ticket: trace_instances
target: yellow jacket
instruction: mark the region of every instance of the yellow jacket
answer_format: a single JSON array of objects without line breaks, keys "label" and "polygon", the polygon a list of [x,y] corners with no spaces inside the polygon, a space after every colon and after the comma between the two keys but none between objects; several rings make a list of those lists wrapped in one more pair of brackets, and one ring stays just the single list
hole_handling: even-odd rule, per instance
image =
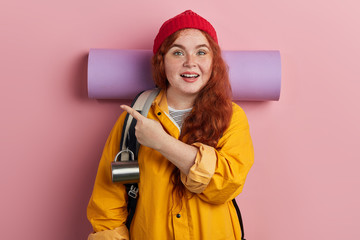
[{"label": "yellow jacket", "polygon": [[[171,163],[158,152],[145,146],[140,147],[138,160],[140,171],[139,194],[136,210],[130,229],[131,240],[194,239],[228,240],[241,238],[241,231],[236,211],[231,201],[242,191],[246,177],[253,163],[254,157],[248,122],[245,114],[239,106],[233,103],[233,114],[229,128],[225,131],[216,148],[199,143],[194,144],[199,150],[195,162],[187,176],[182,175],[181,179],[187,190],[188,197],[182,199],[182,208],[179,207],[179,201],[172,192],[173,186],[170,176],[175,166]],[[107,240],[129,239],[129,234],[125,225],[127,214],[127,196],[123,184],[111,182],[111,163],[119,150],[122,128],[126,113],[122,113],[108,137],[99,166],[92,195],[88,207],[87,214],[95,232],[89,235],[89,240]],[[167,132],[175,138],[179,139],[180,131],[169,115],[165,91],[161,91],[153,103],[147,117],[159,121]]]}]

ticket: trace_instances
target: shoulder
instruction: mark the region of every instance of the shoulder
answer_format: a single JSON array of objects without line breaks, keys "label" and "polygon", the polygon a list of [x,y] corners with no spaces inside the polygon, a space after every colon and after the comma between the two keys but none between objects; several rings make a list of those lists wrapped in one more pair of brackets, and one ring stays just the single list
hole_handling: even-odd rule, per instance
[{"label": "shoulder", "polygon": [[232,102],[232,104],[233,114],[238,115],[242,115],[246,117],[244,110],[237,104],[234,102]]},{"label": "shoulder", "polygon": [[244,111],[240,106],[235,103],[232,103],[233,113],[228,127],[221,138],[218,143],[218,148],[222,148],[226,146],[232,148],[237,149],[240,147],[239,143],[244,143],[249,142],[251,141],[249,123],[248,125],[248,120]]},{"label": "shoulder", "polygon": [[120,115],[116,121],[114,125],[115,128],[122,127],[122,126],[124,123],[127,113],[126,111],[123,111]]},{"label": "shoulder", "polygon": [[123,111],[118,118],[115,124],[120,124],[120,125],[124,123],[127,113],[126,111]]},{"label": "shoulder", "polygon": [[233,102],[232,105],[233,112],[230,124],[230,126],[233,125],[237,125],[241,127],[241,128],[245,128],[248,127],[248,120],[246,115],[244,111],[240,106]]},{"label": "shoulder", "polygon": [[116,136],[120,134],[121,134],[124,123],[124,122],[126,119],[127,112],[125,111],[123,112],[122,112],[116,121],[112,128],[111,133],[110,131],[110,136]]}]

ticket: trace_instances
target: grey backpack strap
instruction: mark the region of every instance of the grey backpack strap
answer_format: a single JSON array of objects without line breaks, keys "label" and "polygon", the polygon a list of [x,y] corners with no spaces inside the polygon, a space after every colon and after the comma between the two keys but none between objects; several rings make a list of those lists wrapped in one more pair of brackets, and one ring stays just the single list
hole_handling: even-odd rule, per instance
[{"label": "grey backpack strap", "polygon": [[146,101],[142,108],[141,113],[143,116],[147,117],[149,110],[153,102],[159,93],[160,91],[159,87],[154,89],[150,90],[144,92],[143,94],[150,94],[147,97]]},{"label": "grey backpack strap", "polygon": [[[139,93],[133,101],[131,107],[142,114],[143,116],[147,117],[148,113],[153,101],[159,93],[160,89],[157,88],[149,90]],[[126,118],[125,119],[123,128],[121,141],[120,146],[120,150],[128,149],[129,141],[132,142],[137,138],[130,136],[134,130],[132,129],[132,125],[135,126],[136,122],[130,114],[127,114]],[[121,161],[128,161],[129,159],[128,155],[124,153],[122,157],[121,155]],[[134,153],[137,157],[137,153],[139,149],[139,145],[137,141],[136,142],[136,149]]]},{"label": "grey backpack strap", "polygon": [[[146,117],[147,117],[149,110],[154,100],[159,93],[160,91],[159,87],[154,89],[143,92],[147,95],[149,91],[149,94],[145,102],[143,105],[141,112],[142,115]],[[137,140],[136,143],[136,155],[138,155],[139,147],[140,149],[140,145]]]}]

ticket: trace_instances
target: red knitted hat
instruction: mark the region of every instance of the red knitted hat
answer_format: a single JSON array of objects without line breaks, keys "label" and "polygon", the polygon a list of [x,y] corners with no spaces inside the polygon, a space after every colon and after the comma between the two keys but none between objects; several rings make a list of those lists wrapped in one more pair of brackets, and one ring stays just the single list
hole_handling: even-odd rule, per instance
[{"label": "red knitted hat", "polygon": [[153,50],[154,55],[157,52],[164,40],[172,34],[179,30],[187,28],[192,28],[202,30],[206,32],[218,43],[216,32],[212,25],[208,21],[191,10],[188,10],[164,22],[159,31],[154,41]]}]

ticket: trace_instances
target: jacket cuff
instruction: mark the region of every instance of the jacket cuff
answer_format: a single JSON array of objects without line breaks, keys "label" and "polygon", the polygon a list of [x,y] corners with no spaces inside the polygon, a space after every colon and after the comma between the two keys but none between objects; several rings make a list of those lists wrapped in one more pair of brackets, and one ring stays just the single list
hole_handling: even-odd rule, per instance
[{"label": "jacket cuff", "polygon": [[125,225],[121,225],[123,226],[116,228],[112,230],[106,230],[94,233],[92,233],[88,236],[88,240],[129,240],[129,233],[127,228]]},{"label": "jacket cuff", "polygon": [[181,180],[182,182],[188,190],[195,193],[199,193],[203,192],[209,183],[213,175],[214,175],[217,158],[214,148],[204,144],[200,143],[195,143],[191,144],[199,149],[196,157],[194,165],[190,169],[189,173],[187,176],[181,172]]}]

